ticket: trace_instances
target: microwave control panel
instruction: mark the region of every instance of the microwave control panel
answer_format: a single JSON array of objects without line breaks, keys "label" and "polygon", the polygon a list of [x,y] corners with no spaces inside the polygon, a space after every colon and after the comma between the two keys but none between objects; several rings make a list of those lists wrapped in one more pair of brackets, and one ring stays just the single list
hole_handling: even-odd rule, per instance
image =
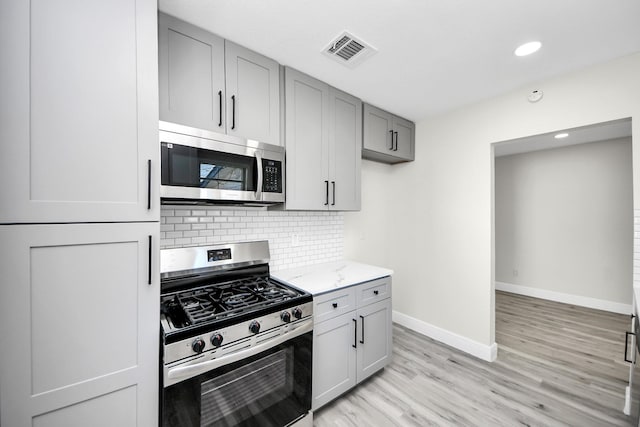
[{"label": "microwave control panel", "polygon": [[267,192],[282,193],[282,178],[283,174],[282,167],[282,162],[274,160],[263,159],[263,187],[262,191]]}]

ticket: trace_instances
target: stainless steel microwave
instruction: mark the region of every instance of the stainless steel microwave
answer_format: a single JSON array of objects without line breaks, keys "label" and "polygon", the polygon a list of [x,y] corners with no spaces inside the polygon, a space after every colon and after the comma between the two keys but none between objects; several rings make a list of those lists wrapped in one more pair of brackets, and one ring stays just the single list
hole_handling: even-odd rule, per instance
[{"label": "stainless steel microwave", "polygon": [[164,204],[187,204],[216,203],[258,205],[266,205],[285,202],[285,191],[284,172],[285,152],[283,147],[216,133],[161,121],[159,134],[161,149],[161,183],[160,196]]}]

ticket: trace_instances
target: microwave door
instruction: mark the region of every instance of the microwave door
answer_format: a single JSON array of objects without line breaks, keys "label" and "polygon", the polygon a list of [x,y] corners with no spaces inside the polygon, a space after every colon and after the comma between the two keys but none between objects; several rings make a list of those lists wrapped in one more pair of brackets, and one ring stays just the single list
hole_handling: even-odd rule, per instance
[{"label": "microwave door", "polygon": [[235,153],[230,150],[225,152],[173,143],[166,143],[162,142],[162,158],[163,166],[161,195],[166,198],[185,199],[232,200],[252,202],[258,200],[262,192],[262,178],[261,155],[252,150],[243,149],[243,154]]}]

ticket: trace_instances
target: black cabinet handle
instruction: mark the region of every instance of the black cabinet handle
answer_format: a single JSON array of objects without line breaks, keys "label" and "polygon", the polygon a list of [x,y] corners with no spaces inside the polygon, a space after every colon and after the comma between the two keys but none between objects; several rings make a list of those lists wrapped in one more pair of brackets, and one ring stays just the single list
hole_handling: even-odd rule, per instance
[{"label": "black cabinet handle", "polygon": [[325,180],[326,190],[326,200],[324,204],[325,206],[329,205],[329,181],[327,180]]},{"label": "black cabinet handle", "polygon": [[232,105],[232,124],[231,129],[234,130],[235,128],[235,95],[233,95],[232,97],[231,95]]},{"label": "black cabinet handle", "polygon": [[378,295],[379,293],[379,291],[377,290],[375,290],[373,291],[374,295]]},{"label": "black cabinet handle", "polygon": [[332,201],[331,205],[334,206],[336,204],[335,201],[335,197],[336,185],[335,181],[332,181]]},{"label": "black cabinet handle", "polygon": [[354,323],[354,342],[352,346],[353,348],[357,348],[357,321],[356,319],[352,319]]},{"label": "black cabinet handle", "polygon": [[364,344],[364,332],[365,334],[364,326],[365,328],[364,322],[364,318],[363,316],[359,316],[361,320],[361,325],[362,339],[360,341],[361,344]]},{"label": "black cabinet handle", "polygon": [[394,132],[393,130],[389,130],[389,132],[391,136],[391,145],[389,149],[389,150],[393,150],[394,146]]},{"label": "black cabinet handle", "polygon": [[396,131],[394,132],[395,136],[395,147],[393,151],[397,151],[398,149],[398,132]]},{"label": "black cabinet handle", "polygon": [[151,208],[151,161],[150,158],[147,162],[147,167],[148,177],[147,182],[148,190],[147,205],[147,209],[150,210]]},{"label": "black cabinet handle", "polygon": [[223,103],[222,96],[222,92],[221,89],[218,93],[219,97],[219,122],[218,126],[221,127],[222,125],[222,115]]},{"label": "black cabinet handle", "polygon": [[338,307],[338,304],[334,302],[333,304],[332,302],[332,306],[334,309]]},{"label": "black cabinet handle", "polygon": [[148,285],[152,285],[152,235],[149,235],[148,238]]}]

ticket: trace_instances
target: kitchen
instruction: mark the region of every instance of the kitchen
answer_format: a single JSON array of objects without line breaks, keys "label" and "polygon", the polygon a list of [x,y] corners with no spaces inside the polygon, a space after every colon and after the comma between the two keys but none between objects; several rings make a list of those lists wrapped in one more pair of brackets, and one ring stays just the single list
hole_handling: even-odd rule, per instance
[{"label": "kitchen", "polygon": [[[288,222],[291,217],[313,217],[298,222],[298,239],[283,235],[272,256],[279,270],[307,264],[306,256],[317,257],[314,261],[331,261],[346,258],[393,269],[393,320],[487,361],[495,357],[492,238],[492,143],[622,118],[637,117],[640,109],[638,73],[640,66],[636,47],[620,57],[557,75],[523,83],[471,105],[440,114],[416,116],[416,161],[392,166],[365,160],[361,166],[361,211],[352,213],[328,212],[297,215],[288,211],[266,211],[265,218],[279,218],[274,223]],[[52,225],[3,225],[3,246],[26,238],[22,227],[31,228],[40,250],[31,254],[50,274],[67,259],[85,259],[87,267],[77,266],[77,277],[95,277],[96,255],[111,261],[101,271],[120,265],[130,266],[118,279],[129,285],[132,275],[146,284],[150,270],[153,291],[158,292],[160,235],[158,220],[209,216],[193,215],[194,208],[160,208],[155,193],[148,213],[147,160],[152,159],[150,170],[154,185],[160,181],[157,151],[157,121],[148,118],[156,108],[157,69],[143,67],[154,62],[155,54],[140,49],[140,66],[124,90],[118,84],[98,91],[94,82],[110,82],[113,78],[106,58],[120,58],[121,52],[104,51],[113,41],[106,37],[101,50],[91,50],[91,37],[81,46],[95,78],[87,83],[82,72],[50,86],[47,73],[29,75],[30,45],[34,68],[63,76],[70,71],[46,54],[49,34],[58,34],[54,23],[64,22],[70,29],[73,23],[65,9],[38,3],[30,14],[25,5],[4,2],[2,12],[2,53],[10,54],[12,66],[2,71],[3,103],[2,158],[16,165],[2,167],[2,224],[48,224]],[[102,339],[91,338],[85,354],[72,359],[79,374],[63,368],[60,377],[9,386],[2,380],[0,416],[9,417],[11,407],[24,407],[29,419],[72,404],[87,394],[97,396],[115,389],[126,391],[110,404],[125,406],[135,392],[136,359],[153,358],[155,337],[136,344],[129,324],[158,317],[157,307],[127,308],[122,311],[136,313],[110,327],[101,323]],[[26,313],[2,318],[3,379],[8,366],[23,366],[24,352],[6,354],[9,323],[33,325],[34,338],[22,337],[12,344],[28,353],[33,345],[33,360],[51,369],[51,360],[68,360],[68,353],[52,351],[56,346],[46,327],[52,319],[29,316],[29,289],[8,289],[8,283],[28,283],[42,295],[43,313],[51,295],[41,277],[24,277],[29,269],[27,250],[4,246],[2,252],[15,254],[3,261],[2,300],[27,301]],[[123,125],[95,137],[84,153],[55,150],[66,138],[81,141],[105,125],[87,111],[91,100],[71,106],[63,100],[81,82],[92,96],[106,100],[101,107]],[[125,36],[132,26],[132,13],[88,8],[74,11],[96,25],[80,26],[79,33],[110,34],[105,21],[121,23],[117,33]],[[141,46],[155,45],[155,4],[140,3],[139,32]],[[99,369],[91,360],[104,360],[102,342],[118,342],[138,352],[117,352]],[[153,386],[141,383],[136,387],[141,407],[152,406]],[[45,390],[56,389],[65,375],[72,378],[74,386],[65,394],[47,394]],[[77,316],[96,314],[86,308],[55,321],[52,326],[65,327]],[[96,241],[111,241],[113,246],[103,245],[90,256],[81,250]],[[406,198],[406,182],[422,184],[421,194]],[[47,248],[62,244],[69,252],[61,259],[51,256]],[[536,89],[544,90],[543,100],[532,105],[525,95]],[[156,144],[133,149],[129,143],[132,139],[153,140]],[[88,376],[98,378],[111,370],[120,372],[95,383],[79,381]],[[333,234],[337,236],[323,254],[317,242]],[[28,143],[9,146],[5,141],[30,139],[34,155],[29,158]],[[380,101],[373,103],[407,117],[401,108]],[[147,271],[148,235],[152,235],[152,268]],[[35,30],[30,44],[25,16],[31,16]],[[91,176],[97,161],[110,175]],[[308,227],[327,227],[329,233],[305,234]],[[137,53],[124,38],[118,42],[127,46],[130,59]],[[128,287],[122,286],[126,302],[135,299]],[[29,111],[29,88],[44,97],[34,97]],[[111,294],[100,296],[115,304],[119,299]],[[56,144],[47,144],[48,135],[57,135]],[[158,366],[141,365],[150,375]],[[92,177],[81,184],[78,173]],[[39,103],[52,98],[62,104]],[[633,120],[633,135],[638,133],[637,120]],[[633,185],[635,202],[640,186]],[[415,276],[428,286],[414,284]],[[336,63],[335,73],[346,74]],[[104,194],[104,204],[93,194]],[[302,254],[301,248],[319,253]],[[56,174],[47,173],[55,163]],[[22,373],[30,379],[29,366]],[[142,417],[137,425],[148,425]],[[229,211],[221,208],[219,218]],[[85,337],[96,336],[88,329]],[[84,43],[73,39],[65,43]]]}]

